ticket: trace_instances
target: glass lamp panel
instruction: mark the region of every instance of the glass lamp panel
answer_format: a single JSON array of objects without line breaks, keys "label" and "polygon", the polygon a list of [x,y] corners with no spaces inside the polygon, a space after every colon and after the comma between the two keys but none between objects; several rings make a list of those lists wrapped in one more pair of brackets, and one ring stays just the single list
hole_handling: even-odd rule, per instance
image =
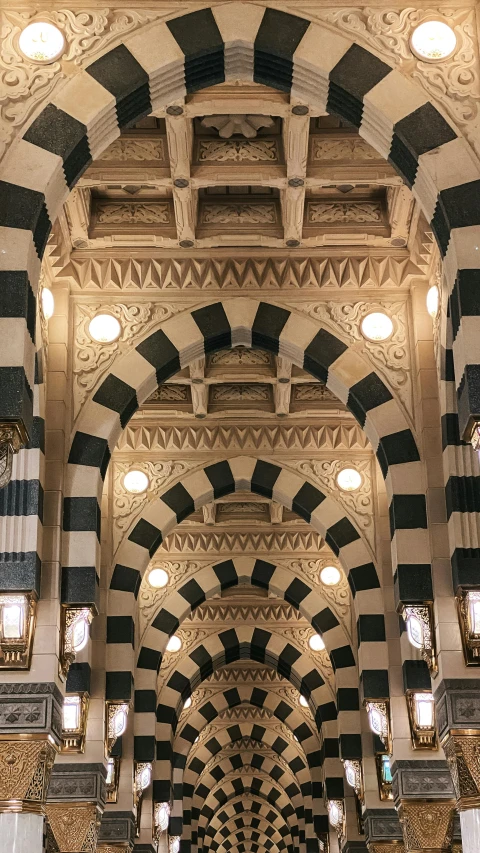
[{"label": "glass lamp panel", "polygon": [[106,782],[107,786],[112,785],[114,781],[115,765],[115,761],[113,758],[109,758],[107,762],[107,771]]},{"label": "glass lamp panel", "polygon": [[80,724],[80,697],[76,696],[68,696],[64,698],[63,709],[63,714],[62,725],[64,731],[78,731]]},{"label": "glass lamp panel", "polygon": [[383,754],[382,759],[382,778],[385,783],[392,783],[392,776],[391,772],[389,756]]},{"label": "glass lamp panel", "polygon": [[406,624],[408,637],[410,642],[415,648],[420,649],[424,648],[424,628],[421,620],[414,612],[410,612],[407,617]]},{"label": "glass lamp panel", "polygon": [[434,720],[434,702],[432,694],[419,694],[421,693],[415,695],[415,713],[418,726],[426,728],[433,728]]},{"label": "glass lamp panel", "polygon": [[88,625],[88,621],[85,615],[80,614],[75,620],[72,626],[72,642],[73,650],[77,653],[83,649],[86,645],[89,637]]},{"label": "glass lamp panel", "polygon": [[127,723],[127,714],[124,708],[119,708],[116,712],[114,716],[113,725],[113,731],[116,738],[120,737],[125,731]]},{"label": "glass lamp panel", "polygon": [[369,708],[368,714],[371,730],[381,738],[383,734],[383,718],[381,712],[376,708]]},{"label": "glass lamp panel", "polygon": [[345,764],[345,773],[347,782],[352,788],[356,788],[356,774],[355,769],[350,762],[346,761]]},{"label": "glass lamp panel", "polygon": [[335,827],[339,824],[340,820],[340,811],[336,803],[332,801],[330,801],[328,806],[329,818],[331,824]]},{"label": "glass lamp panel", "polygon": [[480,595],[477,593],[468,593],[468,606],[470,629],[471,634],[476,635],[480,635]]},{"label": "glass lamp panel", "polygon": [[17,603],[4,604],[2,608],[2,634],[4,639],[22,639],[24,631],[24,622],[25,604]]}]

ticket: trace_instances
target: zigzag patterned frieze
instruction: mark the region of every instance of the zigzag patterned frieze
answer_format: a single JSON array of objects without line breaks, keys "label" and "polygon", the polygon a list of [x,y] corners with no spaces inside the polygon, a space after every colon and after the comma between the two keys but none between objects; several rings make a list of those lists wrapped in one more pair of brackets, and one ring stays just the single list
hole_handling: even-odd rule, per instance
[{"label": "zigzag patterned frieze", "polygon": [[295,531],[255,533],[257,532],[235,533],[223,532],[215,533],[179,533],[175,532],[166,537],[165,541],[158,549],[156,553],[158,557],[169,554],[182,554],[189,553],[196,554],[200,551],[207,553],[230,553],[283,552],[293,551],[297,554],[301,552],[318,553],[325,547],[324,539],[316,533],[307,530],[299,532]]},{"label": "zigzag patterned frieze", "polygon": [[230,623],[242,621],[266,621],[278,622],[305,621],[300,613],[293,606],[286,604],[273,604],[267,603],[263,604],[219,605],[209,603],[203,605],[195,610],[188,621],[194,622],[205,622],[209,621]]}]

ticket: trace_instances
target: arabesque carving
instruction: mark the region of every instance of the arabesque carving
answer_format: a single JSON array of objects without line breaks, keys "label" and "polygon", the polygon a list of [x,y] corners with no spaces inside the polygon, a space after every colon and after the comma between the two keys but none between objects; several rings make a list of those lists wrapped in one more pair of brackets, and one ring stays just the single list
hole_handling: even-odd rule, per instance
[{"label": "arabesque carving", "polygon": [[277,140],[261,139],[250,140],[244,139],[233,139],[231,140],[199,140],[197,155],[198,161],[202,163],[215,162],[219,163],[268,162],[277,162],[279,157]]},{"label": "arabesque carving", "polygon": [[146,473],[150,482],[148,492],[137,494],[130,493],[123,487],[123,478],[131,466],[128,462],[115,462],[113,469],[113,539],[114,549],[117,548],[124,533],[131,525],[135,516],[148,501],[153,499],[171,481],[183,475],[196,466],[194,461],[170,460],[152,462],[144,461],[137,467]]},{"label": "arabesque carving", "polygon": [[236,226],[241,225],[275,225],[278,221],[278,210],[275,203],[211,203],[209,202],[202,204],[200,222],[204,225],[232,225]]},{"label": "arabesque carving", "polygon": [[[412,412],[412,388],[409,349],[407,307],[405,302],[399,301],[378,302],[362,300],[347,302],[328,301],[315,303],[297,303],[288,305],[291,309],[303,311],[336,334],[344,337],[349,344],[360,344],[360,347],[385,377],[408,411]],[[388,313],[393,322],[393,333],[388,341],[375,342],[364,339],[360,329],[362,319],[368,314],[376,311]]]},{"label": "arabesque carving", "polygon": [[452,777],[457,802],[457,806],[460,810],[468,808],[480,808],[480,734],[476,733],[463,732],[459,729],[450,732],[442,744]]},{"label": "arabesque carving", "polygon": [[380,224],[384,221],[383,208],[381,204],[376,202],[325,202],[309,201],[307,204],[306,218],[307,224],[368,224],[366,223]]},{"label": "arabesque carving", "polygon": [[[73,391],[74,417],[76,418],[87,396],[116,358],[133,346],[136,337],[147,332],[156,325],[184,308],[173,304],[142,302],[137,304],[115,303],[86,304],[77,301],[74,306],[74,319],[75,337],[73,357]],[[102,313],[112,314],[119,320],[122,330],[119,339],[111,343],[98,343],[91,338],[88,331],[88,325],[93,316]]]},{"label": "arabesque carving", "polygon": [[19,802],[19,811],[24,803],[30,812],[38,808],[39,813],[45,800],[56,753],[54,748],[49,741],[28,739],[22,740],[12,740],[0,740],[0,805],[12,800]]},{"label": "arabesque carving", "polygon": [[50,845],[52,853],[56,851],[72,853],[95,853],[97,838],[97,808],[95,804],[75,803],[49,803],[45,806],[48,825],[52,838],[53,844]]},{"label": "arabesque carving", "polygon": [[[10,143],[14,133],[18,133],[41,103],[47,99],[69,76],[116,42],[123,36],[150,22],[175,13],[175,8],[169,4],[169,9],[165,6],[149,10],[111,9],[107,8],[75,10],[36,7],[30,11],[3,7],[1,15],[0,66],[0,159]],[[19,33],[33,18],[54,23],[62,31],[66,42],[66,49],[60,61],[45,65],[29,62],[20,52],[17,42]]]},{"label": "arabesque carving", "polygon": [[163,555],[191,553],[197,555],[201,550],[207,554],[218,553],[234,553],[254,554],[258,552],[269,553],[292,552],[297,554],[302,552],[316,554],[324,548],[324,541],[320,535],[310,530],[304,531],[288,531],[231,533],[227,531],[215,532],[181,532],[175,531],[167,537],[158,549],[157,555],[160,559]]},{"label": "arabesque carving", "polygon": [[453,801],[433,802],[409,801],[401,801],[398,811],[404,839],[405,853],[418,853],[422,850],[449,851],[451,843],[455,810],[455,805]]},{"label": "arabesque carving", "polygon": [[140,225],[170,225],[172,221],[172,209],[168,202],[103,202],[96,202],[95,209],[95,226],[104,225],[108,226],[117,225],[133,225],[137,230]]},{"label": "arabesque carving", "polygon": [[343,139],[330,139],[322,137],[311,136],[311,146],[310,157],[313,164],[319,161],[340,161],[344,160],[348,162],[355,161],[377,160],[381,158],[380,154],[365,141],[361,138]]},{"label": "arabesque carving", "polygon": [[123,137],[116,140],[102,153],[98,159],[100,161],[113,161],[117,162],[136,161],[165,161],[166,157],[165,146],[163,139],[159,138],[153,139],[148,139]]}]

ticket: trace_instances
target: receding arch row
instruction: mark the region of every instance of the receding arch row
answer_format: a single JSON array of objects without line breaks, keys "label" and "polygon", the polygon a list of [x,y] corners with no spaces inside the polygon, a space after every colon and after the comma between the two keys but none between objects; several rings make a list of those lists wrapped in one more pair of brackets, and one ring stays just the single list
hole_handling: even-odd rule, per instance
[{"label": "receding arch row", "polygon": [[[134,666],[133,632],[133,614],[141,567],[144,571],[150,559],[169,530],[199,507],[215,498],[236,491],[252,491],[277,500],[288,508],[293,509],[327,540],[342,563],[355,593],[354,602],[359,629],[360,644],[358,652],[360,671],[363,672],[362,659],[366,647],[374,641],[378,653],[372,668],[383,671],[384,689],[388,690],[388,657],[385,636],[383,597],[377,574],[366,545],[357,529],[336,502],[303,477],[267,461],[241,456],[210,465],[187,476],[148,505],[117,552],[117,563],[113,572],[109,596],[109,616],[107,626],[107,699],[131,697]],[[175,598],[177,614],[203,600],[203,590],[194,584],[186,592],[186,599],[179,595]],[[164,630],[165,638],[176,630],[178,616],[159,613],[154,626]],[[297,591],[292,590],[292,601],[302,600],[302,606],[310,621],[320,613],[314,612],[315,599],[313,595],[310,611],[300,585],[296,583]],[[212,569],[205,569],[210,574],[209,587],[221,592],[222,583],[229,587],[232,576],[228,572],[220,579]],[[339,666],[345,666],[344,656]]]},{"label": "receding arch row", "polygon": [[[202,828],[202,832],[198,831],[198,839],[214,840],[218,832],[224,838],[228,837],[230,828],[241,829],[245,827],[250,827],[254,828],[263,827],[267,835],[271,835],[267,827],[276,830],[285,843],[289,850],[292,846],[292,837],[287,824],[278,811],[256,800],[247,800],[241,802],[237,801],[235,805],[231,803],[217,812],[207,826]],[[207,847],[204,840],[203,847]],[[254,803],[258,808],[253,808]],[[203,846],[199,844],[199,849]]]},{"label": "receding arch row", "polygon": [[87,403],[79,419],[68,458],[68,472],[64,511],[64,568],[98,566],[100,525],[99,503],[103,480],[111,454],[122,430],[138,407],[160,383],[195,359],[219,349],[238,345],[257,346],[285,356],[326,383],[341,400],[347,404],[364,429],[375,451],[385,478],[390,505],[393,569],[399,564],[412,562],[412,552],[429,567],[430,561],[422,464],[416,442],[402,409],[383,380],[368,360],[314,320],[272,304],[241,297],[237,297],[182,313],[166,321],[154,332],[117,360]]}]

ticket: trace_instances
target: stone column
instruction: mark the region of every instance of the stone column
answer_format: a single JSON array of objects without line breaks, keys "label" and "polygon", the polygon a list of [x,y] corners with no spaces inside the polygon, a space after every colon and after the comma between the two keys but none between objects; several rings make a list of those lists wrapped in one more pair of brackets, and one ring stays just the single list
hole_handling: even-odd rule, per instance
[{"label": "stone column", "polygon": [[54,683],[2,683],[0,690],[0,853],[43,853],[44,829],[44,809],[49,781],[61,735],[61,694]]},{"label": "stone column", "polygon": [[366,840],[369,853],[405,853],[405,848],[403,842],[403,833],[397,812],[393,807],[389,809],[367,809],[364,814],[364,824]]},{"label": "stone column", "polygon": [[135,824],[133,812],[108,810],[108,806],[103,815],[100,826],[98,837],[97,853],[131,853],[135,839]]},{"label": "stone column", "polygon": [[392,768],[394,801],[397,809],[402,830],[405,853],[450,853],[453,835],[453,826],[455,814],[455,802],[452,781],[446,762],[421,760],[395,761]]},{"label": "stone column", "polygon": [[444,679],[435,694],[439,735],[449,766],[453,781],[457,805],[460,817],[463,853],[478,853],[480,847],[480,680],[476,679],[454,680]]},{"label": "stone column", "polygon": [[105,780],[106,772],[103,764],[62,763],[54,767],[50,782],[46,808],[48,849],[49,853],[95,853],[98,829],[105,802]]}]

